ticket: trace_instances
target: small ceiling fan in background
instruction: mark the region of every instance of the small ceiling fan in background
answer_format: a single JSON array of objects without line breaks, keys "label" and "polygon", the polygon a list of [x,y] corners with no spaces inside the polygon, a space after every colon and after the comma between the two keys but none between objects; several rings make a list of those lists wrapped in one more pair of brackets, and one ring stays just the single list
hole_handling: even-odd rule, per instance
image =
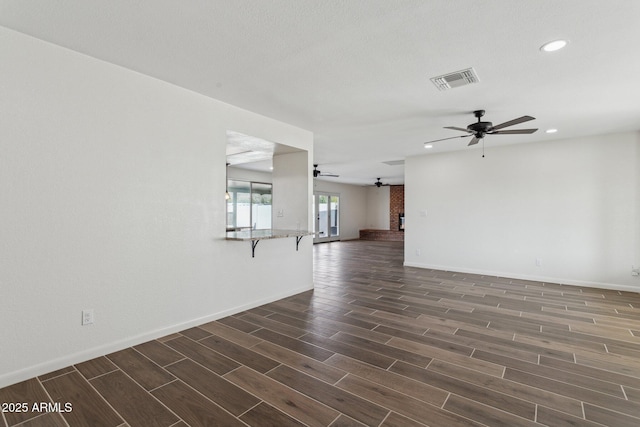
[{"label": "small ceiling fan in background", "polygon": [[388,186],[391,184],[385,184],[381,182],[381,178],[377,178],[377,181],[372,185],[374,185],[379,188],[382,186]]},{"label": "small ceiling fan in background", "polygon": [[501,130],[505,128],[532,120],[536,118],[529,116],[524,116],[493,126],[492,122],[484,122],[480,120],[485,115],[485,110],[477,110],[473,112],[478,122],[470,124],[465,128],[450,126],[444,128],[461,131],[468,133],[465,135],[457,136],[426,142],[425,145],[432,143],[457,138],[462,138],[472,136],[472,138],[468,145],[468,146],[475,145],[487,135],[523,134],[531,134],[537,131],[539,129],[523,129]]},{"label": "small ceiling fan in background", "polygon": [[330,173],[323,173],[319,170],[317,169],[318,165],[319,164],[314,164],[313,177],[315,178],[320,176],[325,177],[339,177],[339,175]]}]

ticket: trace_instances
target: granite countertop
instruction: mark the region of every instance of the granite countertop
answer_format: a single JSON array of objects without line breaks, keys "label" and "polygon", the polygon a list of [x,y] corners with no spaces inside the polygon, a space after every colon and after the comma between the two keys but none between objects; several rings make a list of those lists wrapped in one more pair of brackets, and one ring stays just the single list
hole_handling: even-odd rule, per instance
[{"label": "granite countertop", "polygon": [[314,232],[303,230],[292,230],[272,229],[252,230],[235,231],[226,232],[226,240],[247,241],[252,240],[273,239],[278,238],[297,237],[306,236],[315,234]]}]

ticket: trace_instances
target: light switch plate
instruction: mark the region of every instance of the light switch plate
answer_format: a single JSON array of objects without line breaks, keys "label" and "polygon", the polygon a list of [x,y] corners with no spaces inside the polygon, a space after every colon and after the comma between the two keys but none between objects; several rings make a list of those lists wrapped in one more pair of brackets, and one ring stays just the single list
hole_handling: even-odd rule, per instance
[{"label": "light switch plate", "polygon": [[82,325],[89,325],[94,323],[94,313],[93,309],[89,309],[87,310],[83,310],[82,313]]}]

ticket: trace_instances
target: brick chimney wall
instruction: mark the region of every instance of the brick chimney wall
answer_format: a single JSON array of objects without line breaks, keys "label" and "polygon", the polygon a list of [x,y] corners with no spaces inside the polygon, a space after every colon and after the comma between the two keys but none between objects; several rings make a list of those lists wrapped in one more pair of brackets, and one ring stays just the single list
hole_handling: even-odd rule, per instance
[{"label": "brick chimney wall", "polygon": [[390,188],[390,230],[395,231],[399,231],[399,214],[404,212],[404,185],[391,185]]}]

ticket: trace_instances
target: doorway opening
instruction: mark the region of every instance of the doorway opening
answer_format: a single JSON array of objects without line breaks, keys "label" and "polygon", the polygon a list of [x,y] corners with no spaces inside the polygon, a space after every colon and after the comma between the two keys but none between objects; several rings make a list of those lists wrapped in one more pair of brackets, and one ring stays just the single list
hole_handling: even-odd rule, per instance
[{"label": "doorway opening", "polygon": [[314,222],[314,228],[313,230],[316,234],[314,238],[314,243],[335,241],[340,239],[340,194],[319,192],[314,194],[313,212]]}]

